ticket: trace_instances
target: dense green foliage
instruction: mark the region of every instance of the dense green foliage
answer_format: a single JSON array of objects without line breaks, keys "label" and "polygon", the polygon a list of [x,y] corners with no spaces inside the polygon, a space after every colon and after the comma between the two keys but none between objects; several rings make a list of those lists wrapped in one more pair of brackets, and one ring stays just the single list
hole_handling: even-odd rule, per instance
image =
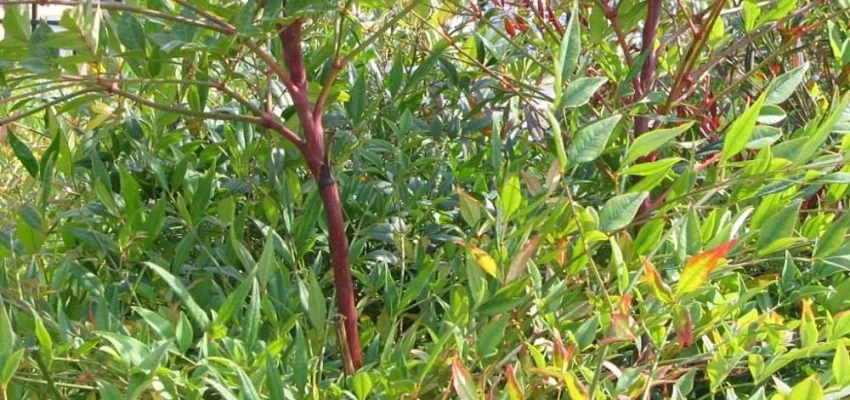
[{"label": "dense green foliage", "polygon": [[[668,398],[839,399],[850,395],[850,254],[848,201],[850,194],[850,21],[845,0],[697,1],[465,1],[267,0],[135,1],[70,7],[54,32],[45,22],[31,30],[27,2],[0,0],[4,13],[0,58],[0,399],[63,398],[107,399],[494,398]],[[317,184],[296,145],[269,128],[265,110],[296,134],[303,134],[291,99],[269,61],[283,59],[279,28],[303,20],[303,52],[310,98],[329,96],[323,124],[342,199],[357,301],[364,367],[346,375],[344,330],[335,307],[328,228]]]}]

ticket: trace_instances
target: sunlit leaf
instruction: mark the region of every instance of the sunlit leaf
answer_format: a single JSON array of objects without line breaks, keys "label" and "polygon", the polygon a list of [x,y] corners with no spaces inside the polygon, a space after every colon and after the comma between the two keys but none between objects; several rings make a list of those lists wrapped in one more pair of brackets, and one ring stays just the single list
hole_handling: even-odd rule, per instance
[{"label": "sunlit leaf", "polygon": [[675,293],[675,297],[679,298],[700,288],[707,279],[709,275],[719,264],[722,259],[736,246],[737,242],[733,240],[697,255],[690,258],[681,274],[678,286]]}]

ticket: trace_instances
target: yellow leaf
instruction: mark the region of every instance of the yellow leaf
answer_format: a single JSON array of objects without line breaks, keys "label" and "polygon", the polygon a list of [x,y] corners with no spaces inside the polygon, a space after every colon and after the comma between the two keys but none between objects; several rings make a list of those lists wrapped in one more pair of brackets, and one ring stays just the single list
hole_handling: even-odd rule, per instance
[{"label": "yellow leaf", "polygon": [[669,286],[664,283],[661,278],[659,273],[649,259],[643,259],[644,276],[644,280],[650,287],[656,297],[660,300],[666,303],[673,303],[672,292]]},{"label": "yellow leaf", "polygon": [[733,240],[690,258],[681,274],[680,280],[674,297],[679,298],[683,295],[690,293],[696,290],[703,284],[710,274],[717,266],[722,258],[736,245],[737,241]]},{"label": "yellow leaf", "polygon": [[588,394],[586,389],[572,372],[568,372],[564,374],[564,378],[569,396],[571,400],[589,400],[590,398]]},{"label": "yellow leaf", "polygon": [[493,258],[485,251],[477,247],[471,247],[470,249],[475,257],[478,265],[487,273],[495,278],[498,278],[498,272],[496,264]]}]

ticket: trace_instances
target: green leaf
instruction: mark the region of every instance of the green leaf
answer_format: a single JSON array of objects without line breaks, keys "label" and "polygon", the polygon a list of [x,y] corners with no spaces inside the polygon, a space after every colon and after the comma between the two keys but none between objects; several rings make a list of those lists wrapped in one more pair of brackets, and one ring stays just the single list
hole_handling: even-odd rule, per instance
[{"label": "green leaf", "polygon": [[169,272],[163,268],[151,262],[142,263],[155,272],[164,280],[175,293],[181,301],[186,311],[193,320],[199,325],[202,331],[207,332],[210,326],[210,322],[209,318],[202,308],[198,305],[182,282],[175,277]]},{"label": "green leaf", "polygon": [[168,340],[176,337],[175,330],[169,321],[164,317],[159,314],[147,309],[139,307],[133,307],[134,311],[141,316],[144,321],[163,339]]},{"label": "green leaf", "polygon": [[677,127],[668,129],[660,129],[651,131],[644,134],[634,140],[626,153],[625,158],[622,164],[624,166],[654,151],[663,145],[666,144],[684,132],[688,130],[693,126],[694,122],[688,122]]},{"label": "green leaf", "polygon": [[363,400],[367,399],[373,387],[372,381],[368,373],[363,371],[359,371],[353,376],[352,381],[353,391],[358,400]]},{"label": "green leaf", "polygon": [[193,222],[196,223],[202,218],[209,203],[212,195],[213,185],[213,181],[215,177],[215,172],[216,168],[214,164],[208,169],[206,174],[199,181],[192,198],[190,213]]},{"label": "green leaf", "polygon": [[138,339],[113,332],[97,331],[97,335],[107,340],[117,352],[118,355],[128,364],[134,366],[139,366],[144,360],[150,356],[151,352],[150,348]]},{"label": "green leaf", "polygon": [[301,302],[302,308],[309,318],[311,325],[316,329],[322,329],[326,323],[327,314],[326,299],[314,274],[311,270],[307,275],[308,282],[298,278],[299,295]]},{"label": "green leaf", "polygon": [[3,8],[4,13],[3,20],[3,29],[6,38],[13,39],[22,42],[28,42],[31,30],[31,24],[29,19],[26,15],[26,8],[16,5],[4,5]]},{"label": "green leaf", "polygon": [[359,73],[355,81],[350,90],[350,96],[348,104],[348,114],[354,126],[358,125],[362,118],[365,107],[368,101],[366,87],[366,69],[358,71]]},{"label": "green leaf", "polygon": [[480,220],[482,207],[478,201],[458,186],[456,189],[458,196],[460,213],[465,222],[472,228],[476,228],[478,223]]},{"label": "green leaf", "polygon": [[229,321],[244,304],[253,283],[253,274],[249,274],[228,296],[224,303],[219,308],[215,319],[212,325],[217,326],[226,327]]},{"label": "green leaf", "polygon": [[[573,73],[579,57],[581,48],[580,23],[576,22],[576,18],[569,18],[559,49],[558,65],[560,74],[560,82],[566,82]],[[578,10],[574,5],[571,15],[578,15]]]},{"label": "green leaf", "polygon": [[442,54],[448,46],[448,42],[442,41],[436,46],[431,54],[424,60],[418,66],[410,75],[405,85],[405,91],[411,88],[425,78],[429,74],[430,74]]},{"label": "green leaf", "polygon": [[263,251],[257,265],[257,273],[261,286],[265,286],[272,277],[277,268],[277,261],[275,256],[274,243],[274,235],[267,235]]},{"label": "green leaf", "polygon": [[520,183],[520,177],[516,174],[511,174],[503,185],[500,191],[500,202],[504,215],[504,219],[509,219],[519,208],[522,201],[522,197]]},{"label": "green leaf", "polygon": [[563,99],[561,103],[564,107],[569,107],[571,108],[583,106],[589,102],[595,92],[603,85],[607,82],[607,78],[601,77],[582,77],[571,82],[567,87],[563,94]]},{"label": "green leaf", "polygon": [[629,167],[622,172],[623,175],[642,176],[649,176],[668,171],[676,164],[683,160],[677,156],[672,158],[667,158],[647,163],[637,164]]},{"label": "green leaf", "polygon": [[403,79],[404,71],[404,61],[402,55],[405,53],[401,52],[397,52],[394,59],[389,75],[387,82],[389,91],[393,95],[395,95],[401,87]]},{"label": "green leaf", "polygon": [[752,136],[759,116],[766,97],[767,91],[758,98],[758,100],[745,111],[732,123],[725,136],[721,161],[725,161],[736,155],[744,149]]},{"label": "green leaf", "polygon": [[35,326],[35,333],[38,343],[38,352],[41,359],[46,365],[49,370],[53,360],[53,340],[46,328],[43,321],[40,317],[37,312],[33,311]]},{"label": "green leaf", "polygon": [[[778,124],[781,122],[787,117],[787,113],[783,109],[778,106],[774,105],[764,105],[761,110],[759,115],[757,119],[757,124],[774,125]],[[748,141],[748,145],[752,140],[752,135]],[[753,131],[753,136],[755,133]]]},{"label": "green leaf", "polygon": [[44,236],[42,218],[36,209],[30,205],[26,205],[20,209],[16,218],[16,233],[18,238],[26,251],[30,254],[34,254],[38,252],[43,244]]},{"label": "green leaf", "polygon": [[510,318],[503,316],[497,316],[481,330],[476,341],[476,349],[478,356],[484,358],[496,355],[500,349],[503,336],[509,322],[510,322]]},{"label": "green leaf", "polygon": [[6,310],[2,297],[0,297],[0,354],[1,354],[8,350],[13,348],[14,344],[15,336],[9,315]]},{"label": "green leaf", "polygon": [[117,26],[117,34],[120,41],[128,50],[140,50],[144,51],[146,46],[146,39],[144,29],[143,27],[132,13],[128,12],[123,12],[119,20]]},{"label": "green leaf", "polygon": [[793,388],[788,398],[790,400],[824,400],[824,393],[823,389],[818,381],[814,376],[810,376],[793,387]]},{"label": "green leaf", "polygon": [[850,382],[850,354],[842,342],[837,342],[835,353],[833,360],[832,367],[832,373],[836,384],[842,387],[847,386]]},{"label": "green leaf", "polygon": [[20,140],[11,130],[7,130],[8,142],[15,155],[32,177],[38,178],[39,169],[37,160],[27,145]]},{"label": "green leaf", "polygon": [[764,102],[765,105],[777,105],[787,100],[794,92],[804,78],[810,66],[808,62],[783,74],[776,78],[770,88]]},{"label": "green leaf", "polygon": [[832,254],[842,246],[849,227],[850,227],[850,212],[845,212],[838,220],[828,224],[825,231],[818,238],[813,254],[814,257],[819,258],[827,257]]},{"label": "green leaf", "polygon": [[607,201],[599,213],[600,229],[604,232],[609,233],[624,228],[630,224],[634,218],[640,206],[650,193],[647,192],[639,192],[635,193],[629,193],[616,196]]},{"label": "green leaf", "polygon": [[759,254],[777,241],[789,237],[792,233],[797,220],[800,207],[802,202],[800,200],[796,200],[786,207],[766,220],[759,229],[759,235],[758,246]]},{"label": "green leaf", "polygon": [[725,380],[738,363],[746,354],[743,352],[736,356],[725,358],[719,354],[716,355],[714,360],[710,361],[708,364],[706,372],[709,378],[711,392],[716,392],[720,386]]},{"label": "green leaf", "polygon": [[282,379],[280,374],[271,356],[266,352],[265,362],[266,366],[266,381],[268,385],[268,389],[267,391],[270,399],[281,399],[285,398]]},{"label": "green leaf", "polygon": [[844,113],[850,104],[850,91],[843,96],[840,102],[834,105],[829,115],[817,128],[814,133],[805,141],[794,160],[795,163],[800,164],[807,161],[816,154],[819,148],[827,141],[835,126],[838,122],[844,118]]},{"label": "green leaf", "polygon": [[[17,371],[23,357],[24,349],[18,349],[18,350],[10,354],[2,360],[2,364],[0,364],[0,388],[4,388],[8,386],[9,383]],[[0,353],[0,357],[4,356]]]},{"label": "green leaf", "polygon": [[746,32],[750,32],[757,26],[756,23],[761,13],[761,8],[757,5],[755,1],[751,0],[745,0],[742,4],[743,9],[744,27]]},{"label": "green leaf", "polygon": [[603,119],[582,128],[576,133],[575,137],[570,146],[567,153],[569,162],[575,164],[593,161],[601,155],[612,132],[621,119],[621,115],[616,115]]}]

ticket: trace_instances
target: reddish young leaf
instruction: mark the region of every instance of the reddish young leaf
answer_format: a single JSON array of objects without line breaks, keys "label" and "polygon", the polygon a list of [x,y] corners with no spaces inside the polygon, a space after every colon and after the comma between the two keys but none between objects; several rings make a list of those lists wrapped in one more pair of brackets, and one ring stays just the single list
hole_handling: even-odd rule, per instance
[{"label": "reddish young leaf", "polygon": [[680,348],[686,348],[693,344],[694,339],[693,334],[693,327],[691,317],[689,312],[685,307],[679,306],[674,307],[673,322],[674,329],[679,339]]},{"label": "reddish young leaf", "polygon": [[522,248],[513,258],[510,266],[505,278],[505,283],[509,283],[517,279],[524,277],[527,273],[527,264],[534,252],[541,236],[538,235],[528,241]]},{"label": "reddish young leaf", "polygon": [[478,393],[476,385],[468,370],[466,369],[458,358],[455,358],[452,363],[452,383],[458,396],[462,400],[478,400]]},{"label": "reddish young leaf", "polygon": [[707,279],[709,275],[717,266],[722,258],[736,245],[737,241],[733,240],[697,255],[690,258],[681,274],[680,280],[675,295],[677,299],[684,295],[692,292],[699,288]]},{"label": "reddish young leaf", "polygon": [[506,369],[506,384],[510,398],[512,400],[521,400],[525,398],[523,391],[519,384],[517,380],[516,375],[514,368],[512,364],[507,364]]},{"label": "reddish young leaf", "polygon": [[668,304],[673,302],[672,291],[669,286],[663,282],[659,273],[649,259],[643,259],[644,279],[649,286],[655,296],[660,300]]}]

